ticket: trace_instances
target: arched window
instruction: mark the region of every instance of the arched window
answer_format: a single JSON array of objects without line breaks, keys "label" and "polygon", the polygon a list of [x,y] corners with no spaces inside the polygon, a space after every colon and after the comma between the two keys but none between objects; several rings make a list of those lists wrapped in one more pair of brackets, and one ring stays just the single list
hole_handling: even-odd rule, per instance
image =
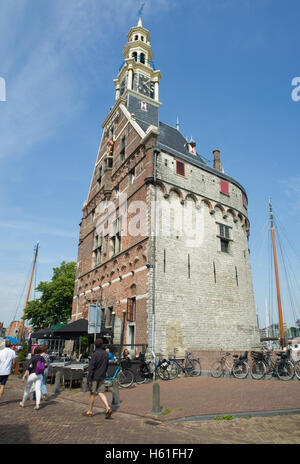
[{"label": "arched window", "polygon": [[144,37],[142,35],[141,37],[141,41],[144,41]]},{"label": "arched window", "polygon": [[137,52],[133,52],[132,57],[133,57],[136,62],[137,60]]},{"label": "arched window", "polygon": [[138,40],[138,35],[135,35],[134,39],[135,41]]},{"label": "arched window", "polygon": [[145,64],[145,57],[144,53],[141,53],[140,56],[140,62],[143,64]]}]

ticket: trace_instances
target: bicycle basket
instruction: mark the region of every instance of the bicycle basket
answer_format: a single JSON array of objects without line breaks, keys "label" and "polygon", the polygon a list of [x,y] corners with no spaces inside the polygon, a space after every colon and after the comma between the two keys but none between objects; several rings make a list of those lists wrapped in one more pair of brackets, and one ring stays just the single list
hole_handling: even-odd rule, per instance
[{"label": "bicycle basket", "polygon": [[131,361],[128,359],[125,359],[121,360],[121,365],[122,369],[129,369],[131,366]]},{"label": "bicycle basket", "polygon": [[164,370],[169,366],[170,362],[168,360],[164,359],[163,359],[161,363],[161,366]]},{"label": "bicycle basket", "polygon": [[239,356],[239,360],[247,360],[248,358],[248,351],[246,351],[241,355]]},{"label": "bicycle basket", "polygon": [[254,360],[262,360],[263,358],[263,353],[261,352],[255,351],[251,351],[251,358]]}]

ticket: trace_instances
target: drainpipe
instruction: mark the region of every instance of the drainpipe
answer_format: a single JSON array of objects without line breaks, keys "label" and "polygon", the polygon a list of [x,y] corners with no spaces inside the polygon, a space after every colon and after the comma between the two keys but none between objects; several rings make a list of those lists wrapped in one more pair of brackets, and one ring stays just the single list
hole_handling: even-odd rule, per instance
[{"label": "drainpipe", "polygon": [[[155,147],[153,148],[154,162],[153,170],[154,184],[154,226],[153,249],[153,271],[152,294],[152,347],[153,365],[155,365],[155,357],[156,359],[155,350],[155,302],[156,280],[156,230],[157,222],[156,224],[157,204],[157,190],[156,186],[157,182],[157,158],[160,152],[160,150]],[[153,372],[153,382],[155,379],[155,369]]]}]

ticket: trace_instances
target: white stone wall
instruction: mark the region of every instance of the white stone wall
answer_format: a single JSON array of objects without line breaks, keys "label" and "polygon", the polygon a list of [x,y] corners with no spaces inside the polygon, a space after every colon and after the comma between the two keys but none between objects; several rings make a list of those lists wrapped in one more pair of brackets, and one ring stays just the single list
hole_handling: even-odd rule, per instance
[{"label": "white stone wall", "polygon": [[[214,206],[216,202],[222,203],[225,209],[232,208],[236,214],[241,213],[247,218],[247,212],[242,203],[242,192],[236,185],[230,184],[228,197],[220,193],[220,181],[218,177],[186,163],[186,179],[175,174],[175,158],[166,154],[161,154],[157,177],[163,182],[168,194],[162,187],[156,189],[161,211],[157,215],[159,235],[156,240],[156,257],[155,350],[168,354],[176,347],[181,353],[185,350],[246,350],[259,343],[259,335],[256,318],[249,256],[247,232],[245,222],[231,214],[224,215],[218,207],[212,215],[209,209],[201,200],[207,197]],[[221,252],[218,223],[230,226],[230,253]],[[180,224],[180,219],[187,210],[194,215],[194,221],[189,228],[183,230],[183,235],[177,232],[174,224]],[[201,216],[203,228],[194,241],[190,240],[197,214]],[[149,281],[148,315],[150,320],[152,311],[151,284]],[[148,343],[151,347],[151,323],[149,319]],[[191,191],[194,195],[193,199],[189,198],[182,202]],[[180,188],[178,192],[171,191],[172,185]],[[150,186],[152,200],[154,197],[154,187]]]}]

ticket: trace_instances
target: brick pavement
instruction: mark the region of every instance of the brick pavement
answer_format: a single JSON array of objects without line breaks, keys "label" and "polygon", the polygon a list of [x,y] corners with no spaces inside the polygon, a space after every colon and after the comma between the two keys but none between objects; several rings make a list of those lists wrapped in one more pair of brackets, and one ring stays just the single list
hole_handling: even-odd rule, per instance
[{"label": "brick pavement", "polygon": [[[299,408],[299,393],[300,383],[295,382],[257,381],[248,380],[199,378],[195,379],[182,378],[169,382],[160,382],[162,412],[169,412],[158,419],[148,416],[152,406],[152,384],[138,386],[128,390],[120,390],[121,407],[114,413],[111,420],[104,420],[104,412],[98,399],[93,418],[85,418],[80,414],[85,410],[89,395],[76,389],[63,391],[59,396],[43,403],[40,411],[34,411],[34,402],[28,401],[24,410],[18,406],[23,390],[23,383],[16,377],[10,376],[4,396],[0,404],[1,423],[0,428],[0,443],[27,443],[72,444],[79,443],[100,444],[200,444],[243,443],[300,444],[300,414],[268,417],[235,418],[231,420],[207,420],[170,423],[166,420],[192,415],[197,415],[213,411],[212,406],[217,403],[217,413],[232,414],[237,409],[242,409],[239,405],[242,400],[245,405],[244,411],[252,410],[249,406],[271,409],[280,409]],[[261,396],[261,403],[257,397]],[[112,394],[108,393],[109,400]]]}]

